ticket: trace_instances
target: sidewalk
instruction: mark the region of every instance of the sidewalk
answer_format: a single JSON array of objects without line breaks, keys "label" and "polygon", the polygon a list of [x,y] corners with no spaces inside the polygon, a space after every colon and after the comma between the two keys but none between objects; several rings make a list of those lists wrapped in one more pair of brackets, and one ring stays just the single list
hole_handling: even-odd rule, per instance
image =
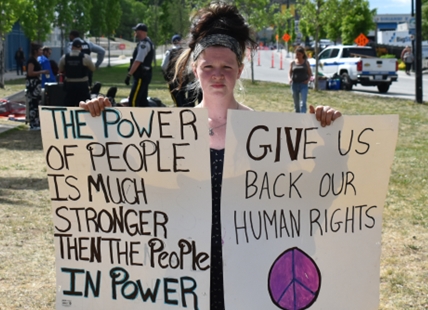
[{"label": "sidewalk", "polygon": [[25,72],[24,75],[17,75],[16,71],[9,71],[4,73],[4,78],[5,82],[11,80],[13,80],[21,78],[25,78]]}]

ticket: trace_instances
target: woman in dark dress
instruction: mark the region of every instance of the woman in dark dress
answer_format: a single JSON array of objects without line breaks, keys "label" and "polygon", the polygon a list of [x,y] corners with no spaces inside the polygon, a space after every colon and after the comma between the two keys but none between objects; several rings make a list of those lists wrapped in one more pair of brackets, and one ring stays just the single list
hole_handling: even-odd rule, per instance
[{"label": "woman in dark dress", "polygon": [[45,74],[49,73],[48,70],[42,70],[40,63],[37,61],[37,57],[42,56],[42,46],[37,44],[31,44],[31,55],[28,60],[26,65],[27,69],[26,84],[26,93],[27,99],[29,103],[28,107],[29,111],[29,118],[30,130],[40,130],[40,122],[39,117],[38,108],[41,98],[41,74]]},{"label": "woman in dark dress", "polygon": [[[221,192],[227,116],[227,110],[232,109],[247,111],[253,109],[238,102],[234,96],[234,88],[239,79],[244,67],[243,63],[247,47],[252,51],[256,48],[256,44],[251,38],[250,28],[243,17],[235,6],[223,3],[215,3],[199,11],[193,20],[189,37],[189,48],[183,52],[178,60],[176,77],[179,85],[183,81],[190,67],[196,78],[195,87],[201,90],[203,94],[203,100],[194,108],[206,108],[208,112],[208,119],[209,129],[207,133],[210,137],[212,202],[211,255],[210,271],[211,275],[210,298],[210,309],[224,309],[223,271],[221,225],[220,219],[221,203]],[[314,113],[322,126],[326,126],[341,115],[339,112],[327,106],[319,106],[315,108],[311,106],[310,113]],[[98,98],[87,102],[81,102],[80,107],[90,111],[92,116],[99,116],[104,108],[112,105],[108,99]]]}]

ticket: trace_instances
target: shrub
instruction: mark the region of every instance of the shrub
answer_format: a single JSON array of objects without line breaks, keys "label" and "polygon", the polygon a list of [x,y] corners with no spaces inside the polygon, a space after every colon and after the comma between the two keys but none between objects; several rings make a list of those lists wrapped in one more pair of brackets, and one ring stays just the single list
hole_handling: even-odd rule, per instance
[{"label": "shrub", "polygon": [[395,58],[397,57],[393,54],[387,54],[380,56],[380,58]]},{"label": "shrub", "polygon": [[378,57],[382,57],[384,55],[388,54],[388,50],[384,47],[378,47],[377,49],[376,47],[376,52],[378,56]]}]

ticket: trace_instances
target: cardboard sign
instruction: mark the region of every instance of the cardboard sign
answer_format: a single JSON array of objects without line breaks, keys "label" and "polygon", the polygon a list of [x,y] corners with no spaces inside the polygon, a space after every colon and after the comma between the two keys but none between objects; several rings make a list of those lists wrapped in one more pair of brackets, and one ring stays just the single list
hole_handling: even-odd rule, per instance
[{"label": "cardboard sign", "polygon": [[167,109],[131,108],[109,109],[99,117],[91,117],[88,112],[76,108],[40,107],[42,134],[53,213],[57,283],[56,309],[209,309],[209,279],[211,228],[211,184],[209,154],[209,140],[206,109]]},{"label": "cardboard sign", "polygon": [[398,132],[398,116],[344,116],[335,121],[333,125],[323,128],[313,115],[246,112],[229,111],[228,119],[222,192],[222,224],[224,277],[226,309],[324,309],[371,310],[378,309],[382,214]]}]

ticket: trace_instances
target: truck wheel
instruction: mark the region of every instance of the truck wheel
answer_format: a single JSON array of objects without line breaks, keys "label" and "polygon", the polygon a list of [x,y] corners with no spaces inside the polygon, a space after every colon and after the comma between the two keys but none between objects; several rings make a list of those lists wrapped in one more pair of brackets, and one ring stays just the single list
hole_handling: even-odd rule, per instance
[{"label": "truck wheel", "polygon": [[381,93],[387,93],[389,89],[390,85],[391,84],[379,84],[378,86],[377,84],[378,91]]},{"label": "truck wheel", "polygon": [[346,90],[348,91],[352,90],[353,85],[351,80],[348,74],[348,73],[345,72],[341,74],[341,86],[342,90]]}]

